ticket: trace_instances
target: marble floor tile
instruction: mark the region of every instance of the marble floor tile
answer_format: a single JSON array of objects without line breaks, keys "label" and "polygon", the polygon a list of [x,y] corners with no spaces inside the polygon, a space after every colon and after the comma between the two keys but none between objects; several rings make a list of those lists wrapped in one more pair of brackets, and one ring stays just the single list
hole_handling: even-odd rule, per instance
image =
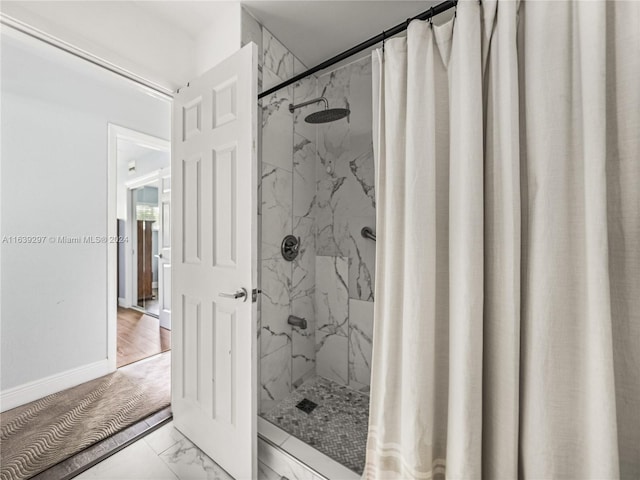
[{"label": "marble floor tile", "polygon": [[146,443],[159,455],[185,437],[173,426],[173,422],[171,422],[156,430],[143,438]]},{"label": "marble floor tile", "polygon": [[178,431],[171,422],[162,427],[84,472],[76,478],[83,479],[108,480],[229,480],[234,480],[231,476]]},{"label": "marble floor tile", "polygon": [[146,442],[139,440],[112,456],[101,462],[77,477],[78,479],[113,480],[174,480],[179,479],[168,466],[168,465],[159,458],[157,454]]},{"label": "marble floor tile", "polygon": [[218,465],[191,442],[186,438],[182,438],[173,446],[160,455],[160,459],[165,462],[178,479],[183,480],[233,480],[233,478]]}]

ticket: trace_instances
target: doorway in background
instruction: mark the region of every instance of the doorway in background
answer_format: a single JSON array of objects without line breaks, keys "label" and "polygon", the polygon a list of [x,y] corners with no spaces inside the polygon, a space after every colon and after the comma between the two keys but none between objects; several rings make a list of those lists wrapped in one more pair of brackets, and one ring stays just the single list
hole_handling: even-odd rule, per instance
[{"label": "doorway in background", "polygon": [[118,306],[116,318],[116,368],[120,367],[170,350],[171,335],[170,240],[170,192],[171,188],[170,159],[170,143],[166,141],[120,127],[115,127],[117,139],[117,214],[119,242],[117,251],[118,277]]}]

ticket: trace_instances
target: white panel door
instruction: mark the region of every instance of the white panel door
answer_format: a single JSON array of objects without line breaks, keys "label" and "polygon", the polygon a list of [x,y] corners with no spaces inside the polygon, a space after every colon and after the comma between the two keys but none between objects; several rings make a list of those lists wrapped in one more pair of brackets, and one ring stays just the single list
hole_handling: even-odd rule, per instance
[{"label": "white panel door", "polygon": [[160,170],[159,178],[159,230],[158,235],[159,243],[158,248],[158,291],[159,313],[159,326],[171,330],[171,221],[171,167]]},{"label": "white panel door", "polygon": [[257,273],[257,240],[252,231],[257,205],[257,157],[255,147],[257,124],[257,52],[255,44],[250,44],[180,90],[174,99],[173,118],[172,189],[172,356],[172,407],[175,426],[237,480],[256,479],[257,459],[257,336],[251,292]]}]

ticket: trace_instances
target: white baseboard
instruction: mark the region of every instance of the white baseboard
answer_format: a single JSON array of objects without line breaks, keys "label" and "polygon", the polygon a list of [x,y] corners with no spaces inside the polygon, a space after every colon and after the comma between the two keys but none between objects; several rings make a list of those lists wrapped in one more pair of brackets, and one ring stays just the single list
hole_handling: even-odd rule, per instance
[{"label": "white baseboard", "polygon": [[56,374],[12,388],[0,392],[0,412],[14,408],[63,390],[69,388],[105,375],[115,370],[114,362],[105,359],[94,363],[79,367]]},{"label": "white baseboard", "polygon": [[118,297],[118,306],[124,308],[129,308],[132,306],[127,302],[126,298],[120,297]]}]

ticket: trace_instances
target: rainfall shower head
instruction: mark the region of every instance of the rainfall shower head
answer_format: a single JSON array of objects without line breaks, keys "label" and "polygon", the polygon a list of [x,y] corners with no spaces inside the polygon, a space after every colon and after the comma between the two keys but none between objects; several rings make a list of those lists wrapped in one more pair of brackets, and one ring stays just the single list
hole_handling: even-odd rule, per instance
[{"label": "rainfall shower head", "polygon": [[295,109],[319,102],[324,102],[325,106],[325,109],[311,114],[305,118],[305,122],[312,124],[319,124],[332,122],[346,117],[350,114],[350,110],[345,108],[328,108],[328,102],[325,97],[321,97],[295,105],[291,104],[289,106],[289,110],[292,114]]},{"label": "rainfall shower head", "polygon": [[332,122],[346,117],[350,114],[350,110],[343,108],[331,108],[312,113],[305,118],[305,122],[312,124],[319,124]]}]

